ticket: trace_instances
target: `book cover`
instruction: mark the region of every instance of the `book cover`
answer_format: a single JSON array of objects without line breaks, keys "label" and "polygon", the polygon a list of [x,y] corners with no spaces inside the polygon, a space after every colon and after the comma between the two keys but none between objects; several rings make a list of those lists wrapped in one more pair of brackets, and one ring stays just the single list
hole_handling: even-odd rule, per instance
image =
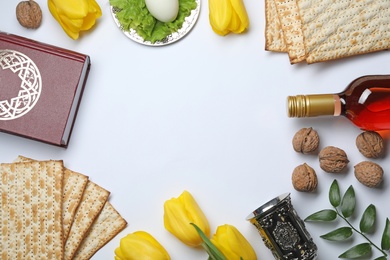
[{"label": "book cover", "polygon": [[12,34],[0,32],[0,131],[67,148],[80,102],[87,79],[90,67],[90,57],[86,55]]}]

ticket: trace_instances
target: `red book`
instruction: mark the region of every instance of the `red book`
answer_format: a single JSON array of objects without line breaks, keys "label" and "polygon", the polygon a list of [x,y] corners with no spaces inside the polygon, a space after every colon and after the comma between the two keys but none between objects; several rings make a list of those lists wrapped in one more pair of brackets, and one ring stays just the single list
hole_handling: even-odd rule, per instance
[{"label": "red book", "polygon": [[0,131],[67,148],[89,71],[90,65],[90,60],[89,56],[15,35],[0,32]]}]

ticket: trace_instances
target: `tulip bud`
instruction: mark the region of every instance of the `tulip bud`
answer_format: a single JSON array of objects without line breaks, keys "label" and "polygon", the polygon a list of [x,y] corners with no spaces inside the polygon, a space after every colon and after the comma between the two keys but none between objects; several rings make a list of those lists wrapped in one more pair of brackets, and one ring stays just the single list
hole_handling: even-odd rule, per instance
[{"label": "tulip bud", "polygon": [[209,21],[212,28],[214,32],[222,36],[223,36],[231,32],[236,33],[241,33],[245,31],[249,26],[249,20],[245,6],[243,0],[209,0]]},{"label": "tulip bud", "polygon": [[95,23],[96,19],[98,19],[102,14],[100,7],[95,0],[48,0],[48,6],[50,11],[53,16],[59,23],[68,36],[74,39],[78,39],[80,31],[89,30]]},{"label": "tulip bud", "polygon": [[115,251],[115,260],[170,260],[170,256],[163,246],[150,234],[144,231],[138,231],[123,237],[120,241],[120,245]]},{"label": "tulip bud", "polygon": [[199,227],[203,231],[206,236],[210,236],[210,229],[208,221],[200,208],[195,200],[192,196],[188,191],[184,191],[178,198],[174,198],[167,200],[164,204],[164,225],[166,229],[184,243],[189,246],[194,247],[201,245],[203,241],[196,230],[191,223],[193,223]]},{"label": "tulip bud", "polygon": [[210,240],[221,252],[227,259],[232,260],[241,260],[239,259],[248,260],[256,260],[257,258],[256,254],[254,250],[250,244],[245,238],[238,230],[238,229],[231,225],[226,224],[218,227],[216,233]]}]

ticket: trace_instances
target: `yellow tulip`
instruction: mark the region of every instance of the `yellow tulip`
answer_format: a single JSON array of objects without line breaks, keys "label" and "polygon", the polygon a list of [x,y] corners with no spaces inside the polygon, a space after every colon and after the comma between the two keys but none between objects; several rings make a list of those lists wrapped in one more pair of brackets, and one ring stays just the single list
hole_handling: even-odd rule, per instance
[{"label": "yellow tulip", "polygon": [[230,30],[234,33],[240,33],[244,31],[249,27],[249,20],[245,6],[243,0],[231,0],[232,7],[237,15],[240,22],[240,27],[235,30]]},{"label": "yellow tulip", "polygon": [[239,259],[248,260],[256,260],[257,258],[256,254],[254,250],[250,244],[245,238],[239,231],[238,229],[231,225],[226,224],[218,227],[216,232],[210,240],[221,252],[225,257],[226,259],[233,260],[241,260]]},{"label": "yellow tulip", "polygon": [[223,36],[231,32],[236,33],[241,33],[245,31],[249,26],[249,20],[245,6],[243,0],[209,0],[208,4],[209,8],[209,21],[212,28],[214,32],[222,36]]},{"label": "yellow tulip", "polygon": [[115,251],[115,260],[170,260],[170,256],[163,246],[150,234],[144,231],[138,231],[123,237],[120,241],[120,245]]},{"label": "yellow tulip", "polygon": [[184,191],[178,198],[174,198],[167,200],[164,204],[164,225],[166,229],[184,243],[189,246],[194,247],[201,245],[203,241],[202,239],[196,230],[191,224],[192,222],[196,225],[204,232],[206,236],[210,236],[210,229],[208,221],[197,203],[193,197],[188,191]]},{"label": "yellow tulip", "polygon": [[74,39],[78,39],[80,31],[85,31],[91,29],[95,23],[96,19],[98,19],[103,14],[100,7],[95,0],[48,0],[48,6],[50,11],[53,16],[59,23],[68,36]]},{"label": "yellow tulip", "polygon": [[217,33],[221,35],[225,35],[229,33],[228,27],[232,19],[233,11],[230,1],[231,0],[209,0],[209,11],[210,9],[209,17],[210,23],[212,27],[213,30]]}]

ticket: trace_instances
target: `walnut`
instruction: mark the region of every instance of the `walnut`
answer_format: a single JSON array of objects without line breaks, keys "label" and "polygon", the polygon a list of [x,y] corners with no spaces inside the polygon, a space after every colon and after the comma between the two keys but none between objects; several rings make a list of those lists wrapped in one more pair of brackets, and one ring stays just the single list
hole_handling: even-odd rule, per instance
[{"label": "walnut", "polygon": [[26,28],[33,29],[35,29],[39,27],[41,23],[42,17],[42,12],[40,7],[35,1],[31,0],[26,0],[28,1],[23,1],[18,4],[16,8],[16,15],[17,19],[22,26]]},{"label": "walnut", "polygon": [[306,154],[314,152],[318,147],[320,141],[318,133],[311,127],[307,128],[303,128],[298,131],[294,136],[292,142],[294,150],[301,153]]},{"label": "walnut", "polygon": [[355,176],[359,182],[368,187],[373,188],[371,187],[376,187],[382,182],[383,178],[383,170],[381,166],[373,162],[368,161],[364,161],[359,163],[354,167]]},{"label": "walnut", "polygon": [[341,149],[333,146],[327,146],[320,151],[319,156],[320,167],[326,172],[333,173],[339,173],[343,171],[345,169],[349,162],[348,158],[344,150]]},{"label": "walnut", "polygon": [[305,162],[304,164],[297,166],[294,170],[292,174],[292,183],[294,188],[298,191],[307,192],[311,192],[315,190],[317,186],[318,182],[317,176],[313,168],[312,168],[308,165]]},{"label": "walnut", "polygon": [[365,131],[357,136],[356,141],[356,145],[360,153],[364,155],[365,157],[370,158],[377,158],[382,156],[384,152],[384,141],[382,137],[379,133],[372,131]]}]

